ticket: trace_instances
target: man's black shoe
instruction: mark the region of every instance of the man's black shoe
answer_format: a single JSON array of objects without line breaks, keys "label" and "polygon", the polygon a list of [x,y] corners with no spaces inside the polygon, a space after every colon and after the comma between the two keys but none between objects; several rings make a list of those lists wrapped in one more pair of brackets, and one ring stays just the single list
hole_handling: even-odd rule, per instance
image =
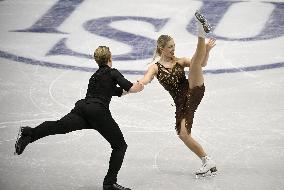
[{"label": "man's black shoe", "polygon": [[132,190],[130,188],[126,188],[116,183],[115,184],[109,185],[103,185],[103,190]]},{"label": "man's black shoe", "polygon": [[19,155],[22,154],[22,153],[26,147],[31,141],[31,128],[29,127],[20,127],[16,143],[15,144],[15,150],[14,154],[17,155],[15,154]]}]

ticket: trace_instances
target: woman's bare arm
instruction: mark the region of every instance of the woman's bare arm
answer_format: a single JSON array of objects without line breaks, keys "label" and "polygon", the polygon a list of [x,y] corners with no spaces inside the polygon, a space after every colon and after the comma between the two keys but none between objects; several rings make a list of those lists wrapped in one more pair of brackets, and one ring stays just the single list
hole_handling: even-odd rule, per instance
[{"label": "woman's bare arm", "polygon": [[157,73],[157,65],[153,65],[151,66],[150,66],[142,78],[138,79],[138,82],[144,85],[146,85],[151,82],[156,75]]}]

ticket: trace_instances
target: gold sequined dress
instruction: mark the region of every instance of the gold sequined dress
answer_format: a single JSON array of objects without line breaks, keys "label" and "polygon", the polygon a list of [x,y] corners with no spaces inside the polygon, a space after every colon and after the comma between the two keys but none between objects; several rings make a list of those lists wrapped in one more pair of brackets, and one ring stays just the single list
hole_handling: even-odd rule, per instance
[{"label": "gold sequined dress", "polygon": [[175,116],[176,118],[176,124],[175,128],[178,134],[180,133],[181,123],[182,119],[185,119],[185,126],[188,133],[191,133],[191,130],[193,122],[194,114],[203,97],[205,90],[205,85],[194,87],[193,89],[189,89],[189,84],[187,79],[185,75],[184,67],[177,63],[173,66],[174,67],[170,70],[158,62],[157,63],[158,69],[157,78],[159,82],[170,94],[174,101],[176,108]]}]

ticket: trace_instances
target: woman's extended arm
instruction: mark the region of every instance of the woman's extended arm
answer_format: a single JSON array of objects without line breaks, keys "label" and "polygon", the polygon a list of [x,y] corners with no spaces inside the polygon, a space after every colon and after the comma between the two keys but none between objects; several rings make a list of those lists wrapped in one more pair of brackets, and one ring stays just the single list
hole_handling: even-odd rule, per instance
[{"label": "woman's extended arm", "polygon": [[[144,85],[138,82],[132,84],[134,85],[128,90],[130,91],[127,91],[123,89],[122,88],[122,92],[121,96],[128,95],[126,94],[132,93],[136,93],[142,91],[144,89]],[[120,88],[119,86],[118,88]]]},{"label": "woman's extended arm", "polygon": [[150,66],[142,78],[138,79],[138,82],[144,85],[146,85],[152,81],[154,77],[155,75],[156,77],[157,70],[157,66],[155,65],[151,65],[153,66]]}]

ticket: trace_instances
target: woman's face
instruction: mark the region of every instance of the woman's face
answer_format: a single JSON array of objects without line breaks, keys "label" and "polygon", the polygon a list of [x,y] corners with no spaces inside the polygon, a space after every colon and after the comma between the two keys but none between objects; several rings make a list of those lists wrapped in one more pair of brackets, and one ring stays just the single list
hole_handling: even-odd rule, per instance
[{"label": "woman's face", "polygon": [[165,47],[163,48],[162,49],[162,54],[167,57],[174,57],[175,45],[173,38],[172,40],[168,41]]}]

